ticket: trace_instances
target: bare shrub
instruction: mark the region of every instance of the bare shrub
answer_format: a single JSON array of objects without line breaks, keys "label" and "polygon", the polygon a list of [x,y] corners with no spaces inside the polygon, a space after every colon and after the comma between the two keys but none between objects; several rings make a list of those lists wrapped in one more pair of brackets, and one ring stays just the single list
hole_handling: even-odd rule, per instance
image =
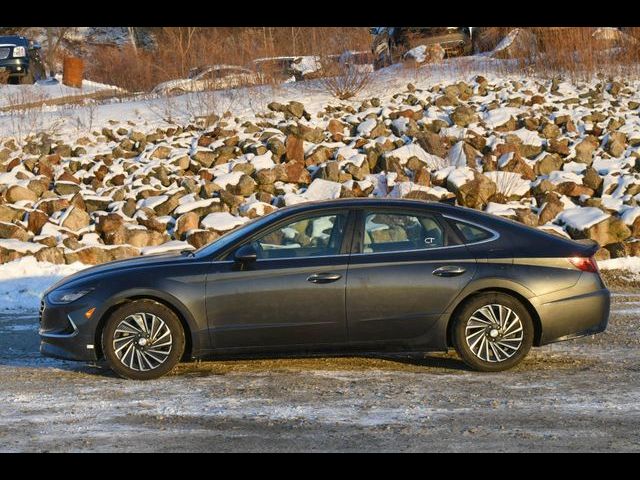
[{"label": "bare shrub", "polygon": [[40,132],[56,130],[59,126],[52,123],[49,125],[44,116],[44,100],[47,98],[41,93],[36,93],[31,89],[25,88],[21,88],[4,95],[6,100],[4,109],[6,121],[12,136],[20,143],[27,138]]},{"label": "bare shrub", "polygon": [[363,68],[358,68],[361,66],[340,62],[337,65],[329,69],[325,70],[326,77],[321,78],[320,82],[324,89],[337,99],[344,100],[354,97],[363,90],[371,83],[372,77],[371,71]]},{"label": "bare shrub", "polygon": [[[192,68],[213,64],[228,64],[253,68],[253,59],[288,56],[340,54],[345,50],[368,51],[370,46],[370,36],[366,28],[308,27],[157,27],[150,29],[156,37],[155,47],[151,50],[137,49],[131,44],[120,48],[103,46],[93,48],[87,73],[93,80],[116,85],[131,91],[148,91],[161,82],[172,79],[186,77]],[[281,74],[282,70],[274,59],[274,75],[264,75],[264,80],[269,81],[276,76],[278,82],[284,81]]]}]

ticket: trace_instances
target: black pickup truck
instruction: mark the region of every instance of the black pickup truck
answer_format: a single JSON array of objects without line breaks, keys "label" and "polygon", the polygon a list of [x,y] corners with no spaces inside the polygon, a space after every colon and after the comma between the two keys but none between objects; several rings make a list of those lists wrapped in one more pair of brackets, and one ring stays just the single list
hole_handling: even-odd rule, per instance
[{"label": "black pickup truck", "polygon": [[409,50],[419,45],[426,45],[439,44],[444,48],[447,57],[469,55],[473,53],[474,49],[471,27],[372,27],[369,32],[373,35],[372,44],[372,53],[374,57],[374,68],[379,69],[397,62]]},{"label": "black pickup truck", "polygon": [[29,41],[26,37],[15,35],[9,36],[0,36],[0,79],[5,79],[10,83],[31,84],[38,80],[46,78],[46,71],[44,66],[40,57],[40,46],[37,42]]}]

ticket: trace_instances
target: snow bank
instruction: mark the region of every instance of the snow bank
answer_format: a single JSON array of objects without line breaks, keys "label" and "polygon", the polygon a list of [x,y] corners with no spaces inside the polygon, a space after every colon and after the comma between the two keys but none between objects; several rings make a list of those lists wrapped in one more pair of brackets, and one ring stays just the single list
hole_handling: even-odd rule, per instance
[{"label": "snow bank", "polygon": [[33,257],[24,257],[14,261],[0,265],[0,313],[19,311],[38,312],[41,294],[49,287],[64,277],[90,266],[78,262],[68,265],[59,265],[43,262],[39,262]]},{"label": "snow bank", "polygon": [[621,258],[602,260],[598,261],[598,266],[600,270],[606,270],[619,269],[624,270],[637,275],[640,274],[640,257],[625,257]]}]

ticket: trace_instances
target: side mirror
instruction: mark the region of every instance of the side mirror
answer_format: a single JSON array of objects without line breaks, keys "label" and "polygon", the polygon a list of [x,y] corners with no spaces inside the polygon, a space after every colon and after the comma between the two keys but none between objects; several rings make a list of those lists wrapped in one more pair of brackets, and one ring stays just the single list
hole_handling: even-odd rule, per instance
[{"label": "side mirror", "polygon": [[41,49],[41,45],[37,42],[32,42],[30,48],[34,50],[38,50]]},{"label": "side mirror", "polygon": [[239,263],[245,264],[257,261],[257,253],[255,247],[250,243],[244,245],[234,252],[234,260]]}]

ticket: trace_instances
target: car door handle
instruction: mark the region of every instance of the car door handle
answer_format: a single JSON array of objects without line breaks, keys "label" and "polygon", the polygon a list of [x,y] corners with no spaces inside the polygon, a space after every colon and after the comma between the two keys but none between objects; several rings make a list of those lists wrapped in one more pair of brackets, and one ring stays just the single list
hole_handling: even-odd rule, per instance
[{"label": "car door handle", "polygon": [[320,273],[318,274],[313,274],[308,277],[307,281],[320,284],[329,283],[339,280],[343,276],[336,273]]},{"label": "car door handle", "polygon": [[442,277],[451,277],[460,275],[466,272],[465,268],[458,266],[444,266],[436,269],[432,272],[434,275]]}]

